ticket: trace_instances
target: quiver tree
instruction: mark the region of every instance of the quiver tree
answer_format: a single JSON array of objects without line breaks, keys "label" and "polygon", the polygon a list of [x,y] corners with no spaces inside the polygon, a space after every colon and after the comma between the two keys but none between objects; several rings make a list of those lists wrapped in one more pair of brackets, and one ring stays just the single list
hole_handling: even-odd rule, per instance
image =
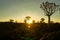
[{"label": "quiver tree", "polygon": [[9,22],[14,22],[14,20],[12,19],[8,19],[11,21]]},{"label": "quiver tree", "polygon": [[48,27],[50,27],[50,16],[55,13],[58,9],[59,5],[57,5],[54,3],[47,2],[43,2],[40,6],[40,8],[44,10],[45,13],[44,13],[47,17],[48,15]]},{"label": "quiver tree", "polygon": [[29,20],[30,22],[31,17],[30,16],[26,16],[26,17],[24,21],[26,24]]},{"label": "quiver tree", "polygon": [[29,19],[32,17],[28,16],[26,18],[27,20],[31,20]]},{"label": "quiver tree", "polygon": [[42,18],[41,19],[40,23],[44,23],[44,20],[46,19]]},{"label": "quiver tree", "polygon": [[26,23],[26,19],[25,18],[24,23]]},{"label": "quiver tree", "polygon": [[35,20],[31,21],[34,23],[35,23]]}]

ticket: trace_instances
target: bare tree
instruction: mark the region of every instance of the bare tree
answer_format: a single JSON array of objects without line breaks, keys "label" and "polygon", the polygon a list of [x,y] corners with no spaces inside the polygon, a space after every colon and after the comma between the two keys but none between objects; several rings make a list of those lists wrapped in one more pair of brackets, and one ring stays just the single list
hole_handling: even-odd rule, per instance
[{"label": "bare tree", "polygon": [[40,7],[40,8],[44,10],[46,16],[48,16],[48,27],[50,27],[50,16],[55,13],[58,9],[59,5],[57,5],[54,3],[47,2],[43,2]]}]

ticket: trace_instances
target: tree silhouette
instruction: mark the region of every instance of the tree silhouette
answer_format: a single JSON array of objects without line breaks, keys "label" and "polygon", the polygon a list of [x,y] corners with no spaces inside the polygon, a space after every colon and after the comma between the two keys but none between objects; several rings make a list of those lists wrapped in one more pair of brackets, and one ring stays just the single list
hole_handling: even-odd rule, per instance
[{"label": "tree silhouette", "polygon": [[31,20],[29,19],[32,17],[28,16],[26,18],[27,20]]},{"label": "tree silhouette", "polygon": [[14,22],[14,20],[12,19],[8,19],[11,21],[9,22]]},{"label": "tree silhouette", "polygon": [[45,19],[43,18],[42,17],[40,22],[43,23]]},{"label": "tree silhouette", "polygon": [[33,23],[35,23],[35,20],[33,20]]},{"label": "tree silhouette", "polygon": [[54,4],[56,3],[44,2],[46,3],[43,2],[40,7],[40,8],[44,10],[46,16],[48,16],[48,27],[50,27],[50,16],[55,13],[58,9],[59,5]]},{"label": "tree silhouette", "polygon": [[31,17],[30,16],[26,16],[26,19],[25,17],[24,23],[28,23],[26,22],[29,21]]},{"label": "tree silhouette", "polygon": [[25,18],[24,23],[26,23],[26,19]]},{"label": "tree silhouette", "polygon": [[28,21],[32,18],[30,16],[26,16],[26,21]]}]

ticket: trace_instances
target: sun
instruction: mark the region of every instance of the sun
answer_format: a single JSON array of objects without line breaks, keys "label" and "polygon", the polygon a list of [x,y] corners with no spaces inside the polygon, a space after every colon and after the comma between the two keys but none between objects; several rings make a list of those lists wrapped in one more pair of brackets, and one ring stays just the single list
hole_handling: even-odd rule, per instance
[{"label": "sun", "polygon": [[32,23],[33,23],[31,17],[30,16],[26,16],[26,18],[25,20],[24,20],[26,24],[27,22],[28,28],[30,28]]},{"label": "sun", "polygon": [[32,24],[32,20],[30,19],[31,20],[27,20],[28,28],[32,27],[30,25]]},{"label": "sun", "polygon": [[30,19],[26,21],[28,22],[26,23],[31,24],[32,22],[32,20]]}]

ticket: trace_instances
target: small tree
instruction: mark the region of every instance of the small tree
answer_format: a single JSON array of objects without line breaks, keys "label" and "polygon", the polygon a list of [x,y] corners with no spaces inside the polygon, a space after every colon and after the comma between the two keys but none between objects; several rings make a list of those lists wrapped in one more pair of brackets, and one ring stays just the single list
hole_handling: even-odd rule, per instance
[{"label": "small tree", "polygon": [[44,20],[46,19],[42,18],[41,19],[40,23],[44,23]]},{"label": "small tree", "polygon": [[24,23],[28,23],[26,22],[28,21],[32,18],[30,16],[26,16],[24,22]]},{"label": "small tree", "polygon": [[26,18],[27,20],[31,20],[29,19],[32,17],[28,16]]},{"label": "small tree", "polygon": [[11,21],[9,22],[14,22],[14,20],[12,19],[8,19]]},{"label": "small tree", "polygon": [[48,16],[48,25],[50,28],[50,16],[55,13],[58,9],[59,5],[54,4],[56,3],[44,2],[46,3],[43,2],[40,7],[41,8],[44,10],[46,16]]},{"label": "small tree", "polygon": [[34,23],[35,23],[35,20],[31,21]]},{"label": "small tree", "polygon": [[26,19],[25,18],[24,23],[26,23]]}]

